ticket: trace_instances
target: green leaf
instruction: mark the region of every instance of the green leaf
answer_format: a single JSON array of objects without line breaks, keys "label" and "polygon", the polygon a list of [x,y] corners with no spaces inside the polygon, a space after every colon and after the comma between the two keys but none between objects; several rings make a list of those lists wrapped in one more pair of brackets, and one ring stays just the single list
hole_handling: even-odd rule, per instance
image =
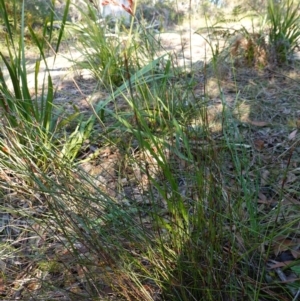
[{"label": "green leaf", "polygon": [[66,0],[66,4],[62,20],[61,27],[59,31],[58,41],[57,42],[55,52],[57,53],[59,49],[60,43],[63,36],[65,25],[67,21],[68,13],[69,12],[70,0]]},{"label": "green leaf", "polygon": [[298,275],[296,276],[300,276],[300,265],[293,265],[295,266],[291,266],[290,269],[296,274]]}]

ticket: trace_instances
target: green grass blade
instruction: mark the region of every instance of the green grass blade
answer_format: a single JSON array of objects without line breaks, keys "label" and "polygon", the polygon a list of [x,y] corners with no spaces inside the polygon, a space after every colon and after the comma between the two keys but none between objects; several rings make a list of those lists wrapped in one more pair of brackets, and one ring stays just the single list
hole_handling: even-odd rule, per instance
[{"label": "green grass blade", "polygon": [[70,0],[66,0],[66,4],[62,20],[61,25],[61,27],[59,31],[58,40],[56,46],[55,52],[57,53],[59,49],[61,41],[63,36],[65,25],[67,21],[68,14],[69,12]]},{"label": "green grass blade", "polygon": [[12,60],[11,63],[9,63],[5,56],[0,52],[0,55],[9,73],[9,75],[13,85],[15,96],[18,102],[22,99],[22,94],[19,81],[17,69]]},{"label": "green grass blade", "polygon": [[45,128],[46,133],[48,133],[52,130],[51,125],[52,118],[53,104],[54,97],[53,86],[52,80],[50,74],[48,77],[48,89],[46,101],[44,108],[43,107],[42,118],[41,122],[43,125],[44,130]]},{"label": "green grass blade", "polygon": [[11,29],[11,25],[8,18],[9,15],[6,8],[5,2],[4,0],[0,0],[0,13],[2,18],[3,18],[5,26],[7,30],[9,37],[9,39],[12,44],[12,45],[14,49],[14,45],[13,34]]},{"label": "green grass blade", "polygon": [[[44,43],[40,42],[40,38],[39,40],[36,34],[32,28],[30,27],[29,26],[29,30],[34,43],[38,48],[39,49],[39,53],[41,56],[45,64],[47,70],[48,68],[47,61],[45,56],[44,49]],[[43,33],[43,40],[45,39],[45,35]]]}]

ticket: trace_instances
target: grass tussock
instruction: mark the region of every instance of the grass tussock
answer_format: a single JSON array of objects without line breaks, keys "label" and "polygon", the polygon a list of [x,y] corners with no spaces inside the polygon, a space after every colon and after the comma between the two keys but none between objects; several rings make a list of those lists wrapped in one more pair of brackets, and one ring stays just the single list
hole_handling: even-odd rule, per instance
[{"label": "grass tussock", "polygon": [[[158,35],[135,19],[133,2],[124,8],[133,18],[130,27],[115,33],[117,39],[111,39],[111,29],[95,21],[95,15],[85,15],[88,27],[60,27],[55,44],[44,30],[44,43],[30,30],[32,40],[40,51],[40,60],[36,60],[34,94],[29,91],[23,30],[17,45],[15,36],[8,30],[6,44],[9,50],[9,59],[2,53],[3,64],[0,75],[1,126],[0,131],[0,293],[3,300],[150,300],[297,300],[300,292],[299,281],[299,171],[299,63],[289,57],[296,49],[283,50],[275,47],[275,42],[260,31],[251,33],[243,27],[221,46],[224,36],[216,43],[210,36],[211,27],[207,26],[208,34],[204,36],[212,54],[211,59],[195,66],[191,63],[180,66],[177,55],[166,51]],[[93,87],[86,96],[80,88],[82,77],[74,77],[75,85],[85,98],[85,113],[74,104],[72,113],[61,114],[56,101],[57,94],[50,73],[46,72],[45,81],[37,83],[40,61],[48,62],[45,50],[49,44],[57,54],[61,42],[67,43],[64,31],[70,29],[79,36],[76,44],[84,58],[76,67],[91,70]],[[269,5],[267,13],[270,22],[266,28],[271,35],[276,20],[269,15],[275,9],[282,10],[294,21],[294,3],[287,1],[283,7]],[[9,28],[4,2],[0,0],[0,14]],[[105,96],[97,101],[91,101],[98,88]],[[66,22],[69,5],[68,0],[62,23]],[[183,47],[181,55],[186,59],[186,53]],[[26,14],[23,7],[23,22]]]}]

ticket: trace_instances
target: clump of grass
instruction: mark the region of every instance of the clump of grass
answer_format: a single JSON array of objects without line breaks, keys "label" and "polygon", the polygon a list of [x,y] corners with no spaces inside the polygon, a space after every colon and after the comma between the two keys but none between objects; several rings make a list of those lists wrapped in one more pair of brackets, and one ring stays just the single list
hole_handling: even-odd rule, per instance
[{"label": "clump of grass", "polygon": [[[10,298],[58,299],[62,297],[71,300],[105,299],[109,293],[126,300],[265,300],[296,297],[298,292],[283,283],[278,283],[273,270],[279,274],[282,270],[265,263],[270,259],[274,260],[288,242],[277,237],[287,235],[293,229],[298,229],[299,218],[286,213],[283,200],[293,150],[289,154],[286,164],[281,170],[284,176],[277,191],[279,201],[273,210],[259,206],[261,188],[265,180],[261,174],[263,167],[255,150],[246,138],[234,117],[224,94],[220,91],[221,109],[219,119],[220,127],[213,128],[208,119],[209,110],[206,98],[195,98],[188,78],[179,78],[172,55],[163,55],[142,65],[131,74],[130,65],[123,62],[124,71],[129,74],[117,88],[111,80],[111,75],[106,74],[106,85],[113,93],[94,108],[95,114],[70,136],[69,143],[76,151],[56,144],[47,134],[56,134],[46,125],[53,119],[33,119],[32,113],[44,114],[48,112],[9,107],[14,112],[8,128],[1,128],[0,149],[0,178],[1,192],[7,196],[0,206],[10,224],[6,228],[14,241],[15,249],[10,249],[8,235],[3,235],[3,240],[11,258],[18,256],[21,267],[16,266],[1,253],[1,261],[6,262],[16,279],[21,270],[26,280],[8,294]],[[76,154],[80,149],[81,142],[87,138],[97,119],[101,122],[98,150],[83,162],[76,161]],[[87,30],[85,38],[95,44],[95,36]],[[217,68],[219,54],[215,52],[212,62],[213,67]],[[255,55],[247,45],[247,59],[252,60]],[[102,174],[109,171],[113,183],[107,181]],[[10,98],[12,104],[16,97],[3,89]],[[29,261],[31,267],[24,272],[23,266]],[[48,91],[48,106],[54,96]],[[107,161],[111,161],[114,168],[108,168]],[[18,71],[21,60],[14,65]],[[107,47],[107,41],[97,39]],[[131,53],[125,48],[125,57]],[[105,125],[103,116],[110,122]],[[88,174],[87,167],[94,170]],[[14,77],[16,88],[19,82]],[[47,161],[40,165],[41,158]],[[20,225],[17,221],[27,221]]]},{"label": "clump of grass", "polygon": [[212,38],[212,35],[218,35],[223,38],[225,47],[220,53],[220,62],[225,60],[229,63],[233,62],[237,66],[252,66],[259,69],[270,64],[274,64],[280,65],[289,62],[298,44],[299,34],[299,6],[292,1],[286,0],[280,3],[273,0],[268,0],[267,11],[263,16],[257,15],[246,15],[239,19],[240,22],[243,18],[251,16],[255,18],[260,18],[260,26],[254,26],[253,23],[251,31],[242,25],[239,29],[222,25],[232,21],[236,22],[236,20],[219,20],[213,25],[198,29],[199,35],[206,31]]},{"label": "clump of grass", "polygon": [[[85,57],[85,61],[78,64],[78,67],[91,70],[95,78],[100,79],[104,86],[109,87],[110,85],[119,86],[126,78],[126,71],[124,67],[124,64],[126,48],[126,40],[121,38],[117,34],[109,33],[109,30],[105,28],[105,24],[99,24],[95,22],[95,19],[89,19],[86,27],[82,29],[78,29],[79,34],[77,33],[79,38],[78,41],[80,44]],[[87,40],[86,36],[90,37]]]},{"label": "clump of grass", "polygon": [[270,27],[268,36],[271,49],[270,50],[270,54],[274,61],[280,64],[285,63],[288,61],[298,45],[298,41],[300,36],[299,17],[299,12],[300,4],[295,4],[293,0],[287,0],[279,2],[273,0],[269,0],[267,8],[267,18]]},{"label": "clump of grass", "polygon": [[[39,50],[39,58],[36,60],[34,74],[34,88],[30,87],[28,81],[28,69],[26,63],[26,47],[24,39],[25,33],[25,17],[24,2],[22,7],[21,28],[18,42],[16,42],[8,17],[4,1],[0,1],[0,11],[5,23],[7,31],[6,45],[9,59],[0,51],[0,55],[8,72],[8,81],[0,68],[0,80],[1,84],[0,89],[1,96],[0,101],[3,117],[2,122],[21,144],[26,144],[37,137],[41,144],[46,145],[50,148],[55,144],[61,143],[56,140],[58,136],[62,137],[64,126],[79,117],[79,112],[66,117],[57,116],[54,102],[54,88],[50,74],[45,73],[42,84],[39,82],[40,64],[42,60],[48,70],[49,69],[46,59],[45,49],[51,42],[52,36],[54,29],[53,24],[53,13],[49,17],[52,21],[50,24],[45,24],[42,38],[38,37],[31,27],[29,30],[32,41]],[[93,118],[89,121],[80,123],[75,131],[70,134],[70,138],[65,141],[61,154],[69,159],[73,159],[77,156],[80,146],[89,135]],[[58,52],[63,35],[70,2],[68,0],[62,21],[56,44],[54,47],[54,53]],[[32,149],[33,152],[43,153],[42,148]],[[41,162],[48,159],[40,157]],[[11,83],[12,89],[8,88]]]},{"label": "clump of grass", "polygon": [[232,44],[230,51],[231,58],[234,58],[234,64],[237,66],[246,66],[251,67],[253,66],[258,68],[266,66],[268,62],[267,46],[265,41],[265,37],[261,34],[253,34],[249,33],[245,30],[246,33],[237,37]]},{"label": "clump of grass", "polygon": [[[155,39],[150,40],[151,33],[142,26],[141,26],[140,21],[135,19],[138,29],[134,31],[135,24],[134,23],[134,6],[132,2],[131,6],[123,8],[132,16],[129,29],[124,27],[121,22],[115,21],[115,33],[109,26],[109,20],[98,20],[97,14],[90,7],[88,15],[83,13],[85,21],[85,26],[73,25],[73,29],[78,38],[78,49],[83,55],[86,60],[78,63],[79,68],[89,69],[97,80],[98,79],[109,91],[112,87],[119,87],[137,72],[146,64],[152,61],[156,54],[154,50],[158,41]],[[117,2],[112,2],[111,5],[118,5]],[[144,38],[145,32],[149,37]],[[109,2],[102,5],[109,4]]]}]

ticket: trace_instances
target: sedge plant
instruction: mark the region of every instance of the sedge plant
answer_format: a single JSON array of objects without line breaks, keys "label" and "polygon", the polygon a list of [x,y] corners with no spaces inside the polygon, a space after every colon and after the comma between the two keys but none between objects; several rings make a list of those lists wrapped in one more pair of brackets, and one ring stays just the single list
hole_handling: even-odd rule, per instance
[{"label": "sedge plant", "polygon": [[[5,24],[7,31],[5,43],[8,53],[8,57],[0,51],[0,55],[4,65],[0,70],[0,104],[3,116],[3,122],[8,129],[18,132],[17,136],[21,145],[29,140],[27,136],[37,137],[41,144],[47,145],[50,149],[57,142],[57,138],[62,136],[59,132],[63,132],[65,125],[79,118],[80,113],[76,112],[66,117],[60,116],[54,104],[55,90],[50,73],[46,71],[40,83],[41,61],[45,64],[47,71],[49,68],[46,58],[45,50],[52,43],[53,31],[54,7],[51,8],[50,23],[46,20],[43,31],[42,38],[38,37],[32,28],[28,27],[31,35],[31,39],[39,52],[39,57],[36,61],[34,69],[34,88],[29,85],[29,72],[26,60],[25,29],[25,5],[23,2],[20,18],[20,32],[17,41],[8,17],[10,15],[6,9],[5,1],[0,0],[0,14]],[[75,158],[80,146],[89,135],[91,129],[90,125],[92,121],[80,123],[74,133],[66,140],[61,154],[69,159]],[[64,33],[64,26],[66,23],[70,1],[67,1],[63,17],[61,21],[62,25],[58,34],[58,38],[54,49],[54,55],[58,52]],[[7,70],[8,76],[4,75],[4,68]],[[39,152],[38,148],[33,150],[33,152]]]},{"label": "sedge plant", "polygon": [[273,0],[269,0],[267,7],[267,18],[269,25],[269,32],[268,36],[269,40],[271,55],[274,56],[273,60],[275,60],[280,64],[285,63],[288,61],[298,45],[298,41],[300,36],[299,13],[300,4],[296,3],[292,0],[285,0],[280,2]]}]

